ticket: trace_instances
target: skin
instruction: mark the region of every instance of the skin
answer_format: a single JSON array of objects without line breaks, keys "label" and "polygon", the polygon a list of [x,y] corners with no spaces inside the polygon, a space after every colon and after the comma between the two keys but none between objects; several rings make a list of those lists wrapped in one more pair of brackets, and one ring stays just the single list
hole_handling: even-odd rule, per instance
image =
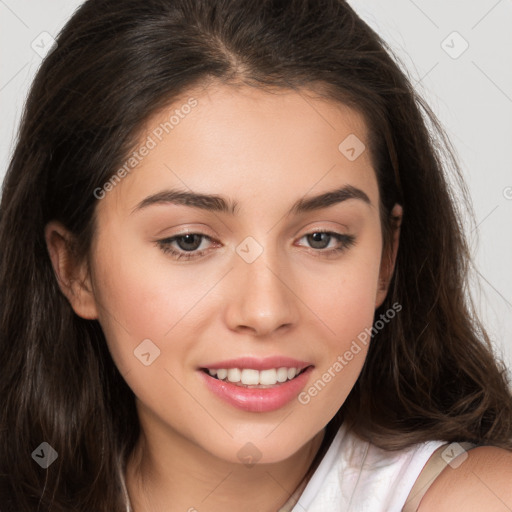
[{"label": "skin", "polygon": [[454,468],[449,465],[438,476],[424,496],[418,508],[418,512],[451,512],[455,510],[461,510],[475,512],[479,511],[500,512],[506,512],[512,510],[512,488],[511,484],[512,470],[512,453],[501,448],[490,446],[481,446],[467,452],[467,459],[459,466]]},{"label": "skin", "polygon": [[[364,329],[372,326],[375,309],[383,303],[393,270],[400,233],[397,227],[390,252],[383,251],[377,182],[368,149],[351,162],[337,147],[349,134],[354,134],[368,147],[367,127],[359,113],[302,91],[273,94],[252,88],[216,85],[191,92],[147,121],[140,143],[192,95],[199,103],[145,156],[140,164],[98,202],[96,231],[88,264],[73,261],[65,243],[72,237],[62,225],[52,221],[46,228],[47,245],[61,289],[79,316],[99,320],[115,363],[135,395],[142,434],[127,466],[126,481],[134,512],[199,510],[213,512],[223,510],[274,511],[285,502],[304,476],[323,439],[325,425],[340,408],[357,379],[368,349],[364,346],[333,380],[305,405],[293,400],[277,411],[261,413],[241,411],[219,399],[205,387],[197,369],[220,360],[244,356],[263,357],[283,354],[315,365],[305,389],[321,377]],[[240,203],[236,216],[167,203],[134,210],[144,198],[170,188],[224,196]],[[370,204],[352,198],[325,209],[298,214],[287,214],[293,202],[347,185],[359,188],[369,197]],[[190,260],[176,260],[155,242],[188,232],[206,234],[198,247],[205,254]],[[355,236],[354,244],[328,257],[327,250],[343,245],[334,238],[325,240],[325,248],[315,248],[309,235],[319,230]],[[161,354],[147,367],[134,354],[134,350],[147,338],[159,348]],[[250,235],[264,250],[251,264],[244,260],[235,250]],[[262,456],[255,466],[243,465],[237,454],[250,441]],[[402,208],[396,204],[393,213],[401,220]],[[184,254],[183,242],[170,245]]]}]

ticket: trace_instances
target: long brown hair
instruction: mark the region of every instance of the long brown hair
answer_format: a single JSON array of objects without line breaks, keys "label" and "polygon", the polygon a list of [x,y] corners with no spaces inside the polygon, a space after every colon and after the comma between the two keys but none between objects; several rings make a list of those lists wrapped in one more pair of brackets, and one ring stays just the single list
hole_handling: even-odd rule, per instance
[{"label": "long brown hair", "polygon": [[[0,424],[0,502],[3,512],[63,511],[122,512],[126,509],[118,472],[138,437],[140,429],[133,394],[111,359],[99,322],[78,318],[58,287],[45,244],[44,227],[51,220],[59,220],[76,236],[76,258],[87,258],[95,229],[96,189],[103,185],[132,151],[145,120],[193,86],[210,83],[243,84],[265,89],[313,90],[328,99],[350,105],[363,114],[371,131],[370,149],[379,185],[385,249],[390,246],[391,208],[398,201],[405,210],[396,265],[387,298],[375,314],[376,320],[398,302],[403,310],[373,336],[362,372],[342,408],[328,426],[333,429],[345,418],[358,435],[385,449],[397,449],[427,440],[470,441],[512,449],[512,402],[504,364],[498,361],[466,291],[471,261],[460,219],[462,214],[448,186],[448,172],[460,183],[463,198],[467,194],[451,150],[433,113],[417,94],[379,36],[342,0],[124,0],[120,2],[88,0],[78,9],[57,37],[58,46],[44,60],[32,84],[23,115],[15,149],[6,175],[0,207]],[[57,460],[43,471],[30,454],[45,441],[59,454]]]}]

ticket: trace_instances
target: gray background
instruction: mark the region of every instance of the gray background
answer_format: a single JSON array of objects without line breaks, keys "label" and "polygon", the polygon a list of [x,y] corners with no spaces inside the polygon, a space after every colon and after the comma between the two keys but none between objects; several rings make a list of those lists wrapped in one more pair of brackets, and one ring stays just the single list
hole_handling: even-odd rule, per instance
[{"label": "gray background", "polygon": [[[352,0],[350,4],[389,44],[403,64],[417,89],[427,100],[442,122],[456,149],[473,202],[477,224],[465,223],[477,271],[471,291],[499,356],[512,368],[512,72],[512,2],[508,0],[482,0],[474,1],[452,0]],[[41,61],[36,49],[46,45],[42,31],[55,36],[82,0],[0,0],[0,106],[2,117],[0,128],[0,181],[3,177],[14,143],[19,120],[28,89]]]}]

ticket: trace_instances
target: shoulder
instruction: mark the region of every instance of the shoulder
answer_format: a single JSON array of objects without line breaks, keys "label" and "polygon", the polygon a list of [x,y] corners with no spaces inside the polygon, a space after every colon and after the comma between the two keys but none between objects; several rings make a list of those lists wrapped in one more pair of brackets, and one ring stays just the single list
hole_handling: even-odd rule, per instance
[{"label": "shoulder", "polygon": [[512,510],[512,452],[501,448],[490,446],[476,447],[459,457],[468,457],[457,467],[447,466],[439,475],[424,496],[417,512],[439,512],[461,510],[468,512],[485,510],[487,512],[504,512]]}]

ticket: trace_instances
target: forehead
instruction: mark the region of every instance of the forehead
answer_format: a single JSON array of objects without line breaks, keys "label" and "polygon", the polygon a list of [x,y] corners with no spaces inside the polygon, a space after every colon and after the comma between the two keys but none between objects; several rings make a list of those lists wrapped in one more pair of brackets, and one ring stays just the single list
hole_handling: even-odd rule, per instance
[{"label": "forehead", "polygon": [[101,209],[115,202],[117,209],[131,210],[144,195],[153,194],[164,188],[179,187],[197,192],[225,194],[229,189],[229,195],[238,198],[260,196],[281,191],[275,198],[284,200],[289,196],[304,196],[311,188],[320,193],[322,188],[350,184],[366,189],[373,202],[379,199],[375,177],[368,150],[368,129],[361,114],[345,105],[319,97],[309,90],[276,90],[271,92],[257,88],[218,85],[188,90],[169,105],[146,120],[135,151],[139,154],[133,166],[100,204]]}]

